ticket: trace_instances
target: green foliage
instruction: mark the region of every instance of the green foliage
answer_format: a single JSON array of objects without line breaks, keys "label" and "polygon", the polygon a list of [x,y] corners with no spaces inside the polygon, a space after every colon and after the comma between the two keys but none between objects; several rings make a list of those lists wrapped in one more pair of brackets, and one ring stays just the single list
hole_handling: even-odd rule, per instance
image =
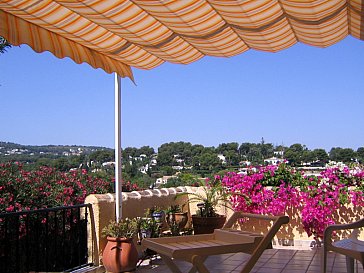
[{"label": "green foliage", "polygon": [[227,203],[231,195],[227,192],[225,187],[222,186],[221,182],[220,177],[216,176],[214,180],[207,180],[206,186],[203,186],[203,193],[196,192],[194,193],[182,193],[177,195],[176,198],[183,196],[187,194],[192,197],[189,200],[189,202],[196,203],[199,209],[197,211],[197,215],[203,217],[216,217],[217,215],[216,210],[219,206],[223,206],[228,207]]},{"label": "green foliage", "polygon": [[303,153],[308,149],[306,148],[300,144],[293,144],[286,150],[284,155],[285,157],[288,161],[290,165],[294,166],[301,165],[301,164],[303,161]]},{"label": "green foliage", "polygon": [[[284,156],[288,161],[287,165],[300,166],[304,163],[310,163],[314,166],[324,166],[329,160],[329,154],[323,149],[316,149],[311,151],[304,145],[297,143],[289,147],[279,146],[274,147],[272,143],[266,143],[263,138],[260,143],[244,143],[240,145],[235,142],[219,144],[217,148],[200,145],[193,145],[188,142],[174,142],[166,143],[160,146],[156,155],[154,149],[148,146],[144,146],[140,148],[130,147],[126,148],[122,151],[123,157],[123,167],[122,176],[123,180],[138,184],[142,188],[149,187],[158,178],[165,175],[170,176],[176,174],[176,170],[171,167],[176,166],[183,166],[182,173],[189,173],[203,177],[208,177],[221,171],[237,171],[242,161],[250,161],[253,166],[264,165],[264,159],[274,156],[283,157],[279,155],[274,155],[274,151],[284,151]],[[53,167],[61,171],[68,171],[76,168],[99,172],[106,177],[112,177],[114,173],[114,165],[103,166],[104,162],[114,161],[114,150],[101,147],[79,146],[59,146],[55,145],[33,146],[22,145],[0,141],[0,162],[14,161],[24,163],[24,169],[31,171],[43,166]],[[333,148],[330,152],[330,159],[347,163],[358,160],[364,163],[364,147],[360,147],[357,151],[345,148]],[[190,181],[180,178],[171,182],[167,185],[191,185]],[[141,173],[140,168],[148,164],[147,175],[154,179],[149,179]],[[14,149],[22,150],[21,154],[4,155],[8,151]],[[223,154],[226,160],[224,165],[216,155]],[[67,153],[70,154],[70,150],[75,151],[79,155],[63,155]],[[152,163],[153,159],[157,159],[157,167]]]},{"label": "green foliage", "polygon": [[169,178],[167,182],[163,187],[168,188],[172,187],[185,186],[199,186],[201,181],[198,176],[194,175],[190,173],[182,173],[175,177]]},{"label": "green foliage", "polygon": [[267,143],[264,142],[264,139],[262,139],[261,143],[242,143],[238,149],[240,157],[240,160],[247,160],[251,161],[253,165],[261,165],[263,164],[263,160],[266,158],[272,157],[274,153],[274,149],[273,144]]},{"label": "green foliage", "polygon": [[136,176],[138,172],[138,168],[137,164],[135,160],[129,161],[130,160],[125,160],[124,165],[124,172],[132,178]]},{"label": "green foliage", "polygon": [[159,168],[160,167],[171,167],[173,163],[173,155],[166,152],[159,152],[158,155],[157,160]]},{"label": "green foliage", "polygon": [[115,161],[115,155],[114,150],[110,150],[112,149],[108,150],[99,150],[94,152],[89,155],[90,160],[93,161],[101,163],[113,161]]},{"label": "green foliage", "polygon": [[208,151],[207,151],[203,153],[202,153],[199,158],[199,165],[200,163],[199,169],[202,170],[206,170],[210,172],[210,173],[214,173],[222,169],[222,165],[216,153]]},{"label": "green foliage", "polygon": [[319,161],[321,164],[321,166],[325,166],[323,165],[329,161],[329,156],[325,150],[323,149],[314,149],[312,152],[314,156],[314,160]]},{"label": "green foliage", "polygon": [[193,186],[199,186],[201,182],[201,179],[197,176],[190,173],[181,173],[177,176],[181,179],[181,181],[184,185]]},{"label": "green foliage", "polygon": [[334,161],[340,162],[346,162],[344,163],[352,162],[352,161],[356,156],[356,155],[353,149],[349,148],[343,148],[335,147],[330,150],[330,159]]},{"label": "green foliage", "polygon": [[139,189],[144,189],[149,188],[149,186],[153,184],[155,181],[156,180],[152,178],[147,175],[138,173],[138,175],[130,179],[130,182],[134,184],[136,184]]},{"label": "green foliage", "polygon": [[238,147],[239,149],[239,144],[235,142],[231,142],[233,143],[223,143],[219,145],[216,149],[216,152],[225,156],[227,163],[228,166],[234,165],[238,165],[240,157],[239,156],[239,152]]},{"label": "green foliage", "polygon": [[137,218],[133,218],[131,219],[127,218],[117,222],[113,220],[109,222],[109,224],[102,229],[102,235],[103,237],[124,238],[131,238],[135,237],[138,231],[138,222]]},{"label": "green foliage", "polygon": [[164,176],[170,176],[174,174],[175,172],[175,171],[172,167],[168,166],[164,166],[160,168],[161,174]]},{"label": "green foliage", "polygon": [[181,179],[178,177],[173,177],[168,179],[166,184],[163,185],[164,188],[169,188],[174,187],[185,186]]},{"label": "green foliage", "polygon": [[150,238],[158,238],[160,235],[160,230],[161,226],[159,222],[158,222],[153,218],[148,215],[149,216],[143,217],[139,217],[138,220],[138,230],[139,240],[140,240],[147,237]]},{"label": "green foliage", "polygon": [[356,152],[357,154],[358,160],[359,158],[360,163],[364,163],[364,147],[359,147]]},{"label": "green foliage", "polygon": [[143,155],[146,155],[148,157],[153,156],[151,155],[155,154],[155,152],[153,148],[149,146],[143,146],[139,149],[139,153],[138,151],[139,155],[145,154]]},{"label": "green foliage", "polygon": [[291,167],[286,164],[282,163],[278,167],[274,172],[269,170],[268,166],[263,173],[264,173],[264,178],[259,182],[264,186],[269,186],[278,187],[283,183],[289,184],[295,187],[298,186],[302,186],[307,183],[307,181],[304,177],[301,172],[297,171]]},{"label": "green foliage", "polygon": [[165,211],[166,211],[166,214],[177,213],[182,212],[182,209],[180,205],[173,205],[169,206]]}]

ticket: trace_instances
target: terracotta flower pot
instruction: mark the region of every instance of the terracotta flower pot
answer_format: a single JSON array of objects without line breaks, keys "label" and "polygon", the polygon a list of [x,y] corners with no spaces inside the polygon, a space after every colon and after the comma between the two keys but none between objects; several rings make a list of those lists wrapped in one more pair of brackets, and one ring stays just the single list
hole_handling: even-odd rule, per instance
[{"label": "terracotta flower pot", "polygon": [[226,216],[220,215],[216,217],[201,217],[196,215],[192,215],[192,220],[194,232],[194,234],[206,234],[213,233],[215,228],[216,229],[222,228],[226,220]]},{"label": "terracotta flower pot", "polygon": [[174,221],[177,224],[180,230],[184,228],[187,223],[188,219],[188,215],[187,212],[181,213],[183,212],[178,212],[174,213],[170,213],[166,215],[166,220],[170,228]]},{"label": "terracotta flower pot", "polygon": [[103,252],[103,264],[105,268],[109,272],[122,272],[135,271],[138,260],[138,253],[132,238],[119,238],[107,237],[108,241]]}]

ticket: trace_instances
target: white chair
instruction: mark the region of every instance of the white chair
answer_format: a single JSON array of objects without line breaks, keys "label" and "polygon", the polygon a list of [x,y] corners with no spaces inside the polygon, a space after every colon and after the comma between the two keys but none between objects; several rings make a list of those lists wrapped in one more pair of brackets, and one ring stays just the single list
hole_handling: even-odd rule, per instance
[{"label": "white chair", "polygon": [[[364,241],[358,240],[359,228],[364,227],[364,219],[348,224],[339,224],[331,225],[326,228],[324,232],[323,262],[322,271],[324,273],[326,273],[327,261],[327,251],[333,251],[342,254],[346,256],[347,270],[348,273],[354,273],[354,259],[360,261],[362,265],[364,271]],[[348,238],[336,241],[332,241],[332,235],[333,231],[342,231],[352,229],[354,230]]]}]

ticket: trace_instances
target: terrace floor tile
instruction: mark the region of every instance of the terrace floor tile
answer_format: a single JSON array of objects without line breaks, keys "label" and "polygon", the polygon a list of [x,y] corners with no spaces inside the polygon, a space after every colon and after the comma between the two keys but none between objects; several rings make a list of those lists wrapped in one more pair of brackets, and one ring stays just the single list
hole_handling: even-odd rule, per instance
[{"label": "terrace floor tile", "polygon": [[[261,258],[260,258],[251,272],[254,273],[321,273],[321,249],[303,250],[281,249],[271,249],[265,251]],[[250,255],[239,253],[235,254],[228,254],[212,256],[207,259],[205,263],[208,269],[213,273],[239,273]],[[345,257],[342,255],[330,252],[328,255],[327,273],[342,273],[346,271]],[[145,273],[160,273],[171,272],[161,259],[156,259],[150,264],[145,260],[136,272]],[[187,262],[178,261],[177,263],[180,267],[182,272],[187,272],[191,266]],[[357,272],[361,272],[361,265],[355,265],[360,270]]]}]

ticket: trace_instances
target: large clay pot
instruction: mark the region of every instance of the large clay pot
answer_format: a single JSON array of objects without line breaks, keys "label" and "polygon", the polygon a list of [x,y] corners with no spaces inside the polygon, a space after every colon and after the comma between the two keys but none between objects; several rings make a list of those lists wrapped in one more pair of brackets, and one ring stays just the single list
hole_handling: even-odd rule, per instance
[{"label": "large clay pot", "polygon": [[194,234],[209,234],[214,232],[214,229],[217,229],[222,228],[226,220],[226,216],[220,215],[216,217],[201,217],[196,215],[192,215],[192,220],[194,232]]},{"label": "large clay pot", "polygon": [[103,252],[103,264],[107,272],[126,272],[135,271],[138,260],[138,253],[135,245],[132,238],[119,238],[107,237],[108,241]]},{"label": "large clay pot", "polygon": [[170,228],[174,221],[177,224],[180,230],[184,228],[187,223],[188,219],[188,215],[187,212],[181,213],[183,212],[178,212],[174,213],[168,213],[166,216],[166,220]]}]

